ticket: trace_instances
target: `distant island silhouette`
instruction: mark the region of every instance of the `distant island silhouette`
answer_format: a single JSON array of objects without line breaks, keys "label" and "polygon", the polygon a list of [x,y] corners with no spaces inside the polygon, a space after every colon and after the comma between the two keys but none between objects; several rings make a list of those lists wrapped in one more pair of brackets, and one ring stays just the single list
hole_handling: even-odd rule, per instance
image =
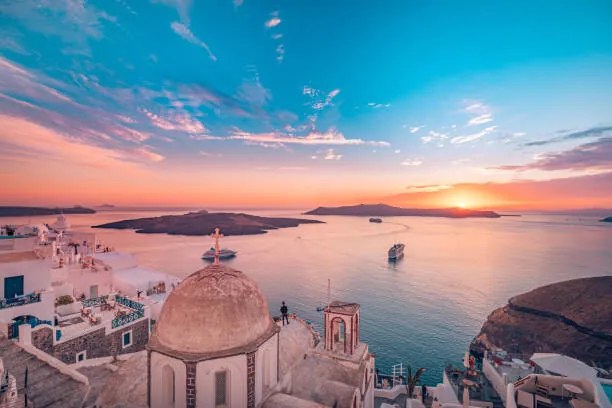
[{"label": "distant island silhouette", "polygon": [[303,224],[322,223],[321,221],[306,219],[282,218],[261,217],[242,213],[210,213],[205,210],[179,215],[173,215],[125,220],[93,226],[92,228],[132,229],[139,233],[164,233],[172,235],[181,235],[196,236],[209,235],[217,226],[224,235],[245,235],[262,234],[270,230],[297,226]]},{"label": "distant island silhouette", "polygon": [[358,216],[411,216],[434,217],[463,218],[469,218],[473,217],[484,218],[498,218],[501,216],[493,211],[475,210],[459,208],[429,209],[420,209],[396,207],[384,204],[358,204],[360,205],[333,207],[319,207],[313,210],[306,212],[307,215],[335,215]]},{"label": "distant island silhouette", "polygon": [[0,206],[0,216],[4,217],[21,216],[31,216],[63,214],[92,214],[96,212],[95,210],[80,206],[68,207],[62,208],[58,207],[54,208],[40,207],[16,206]]},{"label": "distant island silhouette", "polygon": [[98,208],[103,209],[111,209],[115,208],[115,205],[110,204],[106,203],[104,204],[103,204],[99,206],[98,207]]}]

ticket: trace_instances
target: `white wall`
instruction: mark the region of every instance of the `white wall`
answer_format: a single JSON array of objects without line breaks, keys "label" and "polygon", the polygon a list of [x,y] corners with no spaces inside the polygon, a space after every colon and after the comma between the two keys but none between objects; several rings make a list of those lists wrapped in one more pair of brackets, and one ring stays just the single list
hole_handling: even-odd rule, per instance
[{"label": "white wall", "polygon": [[41,320],[53,321],[54,313],[54,306],[55,294],[51,289],[50,291],[45,291],[41,293],[41,301],[20,306],[11,307],[3,309],[0,309],[0,322],[9,323],[15,318],[20,316],[29,315],[34,316]]},{"label": "white wall", "polygon": [[24,294],[28,294],[33,292],[36,290],[46,290],[50,285],[50,269],[53,263],[48,259],[39,259],[33,260],[14,262],[0,263],[0,297],[4,297],[4,278],[23,275],[24,277]]},{"label": "white wall", "polygon": [[[278,342],[277,340],[278,334],[275,334],[263,344],[260,347],[256,352],[255,359],[255,369],[256,373],[255,380],[255,402],[256,406],[260,404],[271,388],[277,384],[278,380],[277,375],[278,371]],[[263,384],[266,377],[268,380],[268,384]]]},{"label": "white wall", "polygon": [[163,403],[162,387],[162,370],[165,365],[169,365],[174,370],[175,388],[175,401],[174,408],[184,408],[186,405],[186,365],[180,360],[176,359],[154,352],[151,355],[151,376],[150,380],[151,404],[151,408],[170,408]]},{"label": "white wall", "polygon": [[506,378],[499,373],[494,367],[492,362],[485,358],[483,361],[483,372],[487,378],[491,383],[493,387],[503,401],[506,402],[507,392],[507,387]]},{"label": "white wall", "polygon": [[196,406],[199,408],[213,408],[215,404],[215,373],[219,371],[227,371],[230,397],[228,406],[235,407],[247,407],[247,365],[246,354],[199,362],[197,365],[196,384]]}]

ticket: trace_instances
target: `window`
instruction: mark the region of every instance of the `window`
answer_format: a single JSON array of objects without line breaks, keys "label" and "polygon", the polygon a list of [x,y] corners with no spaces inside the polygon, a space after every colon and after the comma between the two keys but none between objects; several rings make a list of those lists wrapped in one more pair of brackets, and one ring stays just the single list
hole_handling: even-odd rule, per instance
[{"label": "window", "polygon": [[223,408],[227,406],[227,371],[221,371],[215,373],[215,407]]},{"label": "window", "polygon": [[76,354],[76,362],[78,363],[83,361],[86,360],[86,351],[83,351]]},{"label": "window", "polygon": [[122,335],[122,348],[124,348],[128,347],[132,345],[132,330],[131,330],[124,332]]}]

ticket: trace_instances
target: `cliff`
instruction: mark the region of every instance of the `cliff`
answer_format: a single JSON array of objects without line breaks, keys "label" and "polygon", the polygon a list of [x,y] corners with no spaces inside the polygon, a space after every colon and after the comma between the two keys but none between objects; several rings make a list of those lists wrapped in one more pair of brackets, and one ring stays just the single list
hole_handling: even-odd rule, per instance
[{"label": "cliff", "polygon": [[242,213],[209,213],[205,210],[181,215],[172,215],[156,217],[125,220],[94,226],[94,228],[135,229],[137,233],[165,233],[175,235],[186,235],[195,236],[211,234],[215,227],[219,227],[224,235],[242,235],[261,234],[273,229],[295,227],[301,224],[316,223],[321,223],[321,221],[305,219],[260,217]]},{"label": "cliff", "polygon": [[605,368],[612,368],[612,276],[577,279],[548,285],[511,298],[507,305],[494,311],[489,315],[480,332],[473,341],[470,347],[473,352],[479,354],[486,350],[500,348],[514,353],[529,354],[536,352],[554,352],[574,357],[590,364],[594,363]]},{"label": "cliff", "polygon": [[336,215],[359,216],[414,216],[437,217],[460,218],[478,217],[483,218],[499,218],[500,215],[492,211],[473,210],[460,208],[428,209],[417,209],[396,207],[384,204],[359,204],[359,205],[335,207],[319,207],[304,214],[311,215]]}]

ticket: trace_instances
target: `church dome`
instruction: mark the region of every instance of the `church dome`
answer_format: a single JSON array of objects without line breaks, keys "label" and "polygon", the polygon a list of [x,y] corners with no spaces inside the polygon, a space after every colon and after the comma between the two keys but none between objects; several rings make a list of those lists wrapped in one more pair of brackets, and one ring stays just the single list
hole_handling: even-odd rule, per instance
[{"label": "church dome", "polygon": [[210,265],[205,268],[192,274],[182,281],[177,288],[172,291],[165,302],[149,344],[152,349],[161,349],[160,351],[192,354],[217,354],[224,351],[248,348],[266,340],[275,332],[275,326],[270,316],[267,300],[255,283],[243,273],[222,265]]}]

